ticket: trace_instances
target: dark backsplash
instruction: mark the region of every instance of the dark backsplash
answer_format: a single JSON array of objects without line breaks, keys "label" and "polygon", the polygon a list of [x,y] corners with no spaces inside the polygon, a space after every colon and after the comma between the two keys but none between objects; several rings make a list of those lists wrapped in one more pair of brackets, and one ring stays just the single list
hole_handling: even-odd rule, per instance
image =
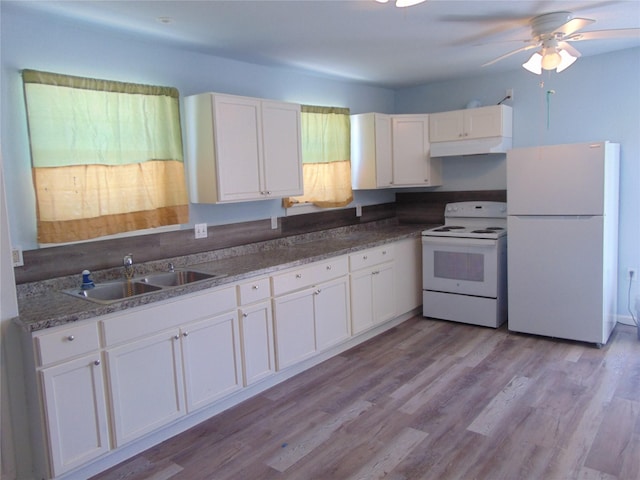
[{"label": "dark backsplash", "polygon": [[362,207],[362,217],[356,217],[354,208],[278,218],[278,229],[272,229],[270,219],[208,227],[208,238],[195,240],[192,229],[91,242],[32,250],[23,252],[25,265],[14,269],[17,285],[78,273],[84,269],[99,270],[121,266],[125,254],[133,253],[135,263],[141,263],[270,240],[327,229],[358,225],[395,218],[400,223],[437,224],[444,222],[444,205],[449,202],[481,200],[506,201],[506,190],[443,192],[396,192],[396,202]]}]

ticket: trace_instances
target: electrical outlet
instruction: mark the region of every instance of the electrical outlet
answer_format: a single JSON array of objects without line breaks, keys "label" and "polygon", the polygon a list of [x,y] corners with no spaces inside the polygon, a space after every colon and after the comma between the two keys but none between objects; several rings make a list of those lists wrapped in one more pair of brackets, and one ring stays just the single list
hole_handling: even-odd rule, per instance
[{"label": "electrical outlet", "polygon": [[18,247],[11,250],[12,254],[12,263],[14,267],[24,266],[23,256],[21,248]]},{"label": "electrical outlet", "polygon": [[506,90],[506,96],[510,98],[508,99],[512,101],[514,100],[514,90],[511,88]]},{"label": "electrical outlet", "polygon": [[627,270],[627,277],[630,279],[636,280],[637,278],[637,269],[632,267],[629,267]]},{"label": "electrical outlet", "polygon": [[278,227],[278,220],[276,216],[272,216],[271,219],[271,228],[273,229],[277,229]]},{"label": "electrical outlet", "polygon": [[195,233],[195,237],[196,239],[205,238],[208,236],[207,228],[207,224],[205,223],[198,223],[200,224],[195,224],[195,229],[194,227]]},{"label": "electrical outlet", "polygon": [[356,217],[361,217],[362,215],[362,206],[358,204],[356,206]]}]

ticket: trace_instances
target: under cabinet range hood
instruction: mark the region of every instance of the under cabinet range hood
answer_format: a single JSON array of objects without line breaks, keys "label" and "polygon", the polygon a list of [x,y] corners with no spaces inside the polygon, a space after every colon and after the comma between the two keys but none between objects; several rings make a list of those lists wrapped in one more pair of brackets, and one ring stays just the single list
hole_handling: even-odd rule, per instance
[{"label": "under cabinet range hood", "polygon": [[431,157],[461,156],[466,155],[478,155],[498,153],[505,153],[512,148],[512,137],[491,137],[489,138],[458,140],[446,142],[431,143],[430,153]]},{"label": "under cabinet range hood", "polygon": [[490,106],[471,108],[463,110],[435,113],[430,115],[429,133],[431,157],[438,157],[505,153],[512,148],[512,107],[502,104]]}]

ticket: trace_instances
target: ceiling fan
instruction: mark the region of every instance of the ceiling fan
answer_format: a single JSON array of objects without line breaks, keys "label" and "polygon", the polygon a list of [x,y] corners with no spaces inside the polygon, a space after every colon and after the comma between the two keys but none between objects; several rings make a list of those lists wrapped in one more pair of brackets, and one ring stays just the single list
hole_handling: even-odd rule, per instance
[{"label": "ceiling fan", "polygon": [[531,29],[531,38],[525,41],[527,45],[507,53],[486,63],[481,66],[488,66],[520,52],[534,49],[538,49],[522,67],[535,74],[541,74],[543,70],[555,70],[560,72],[569,67],[581,54],[569,42],[610,38],[640,37],[640,29],[636,28],[593,31],[580,33],[579,30],[595,22],[595,20],[584,18],[574,17],[571,12],[559,11],[540,15],[532,18],[529,22]]}]

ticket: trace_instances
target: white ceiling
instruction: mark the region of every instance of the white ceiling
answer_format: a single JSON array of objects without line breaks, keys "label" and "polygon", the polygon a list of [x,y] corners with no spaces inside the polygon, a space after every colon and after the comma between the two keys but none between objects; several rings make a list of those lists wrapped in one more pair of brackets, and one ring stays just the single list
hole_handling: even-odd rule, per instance
[{"label": "white ceiling", "polygon": [[[576,16],[596,19],[595,23],[585,27],[582,31],[628,28],[640,28],[640,0],[605,1],[433,0],[407,8],[397,8],[393,3],[381,4],[371,0],[224,1],[210,0],[189,1],[151,0],[137,1],[86,0],[64,1],[1,0],[3,4],[18,8],[36,8],[52,14],[58,14],[90,24],[118,30],[147,39],[214,55],[260,64],[292,68],[340,79],[358,81],[388,87],[399,87],[515,69],[528,59],[533,51],[521,52],[491,66],[481,67],[485,63],[512,50],[522,47],[530,37],[529,19],[536,15],[557,11],[570,11]],[[630,39],[589,40],[572,43],[585,57],[640,45],[640,36]],[[169,24],[158,21],[159,17],[170,18]]]}]

